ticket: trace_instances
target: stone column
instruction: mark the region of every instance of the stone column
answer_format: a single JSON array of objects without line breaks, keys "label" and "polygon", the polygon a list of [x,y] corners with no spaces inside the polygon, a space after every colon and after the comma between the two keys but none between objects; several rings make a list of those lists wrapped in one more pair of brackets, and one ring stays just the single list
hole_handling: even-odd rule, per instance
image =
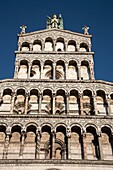
[{"label": "stone column", "polygon": [[89,66],[90,68],[90,79],[92,80],[96,79],[94,77],[94,66],[92,62]]},{"label": "stone column", "polygon": [[11,105],[10,110],[10,114],[13,114],[14,105],[15,99],[15,94],[16,93],[12,92],[11,97]]},{"label": "stone column", "polygon": [[56,134],[55,130],[52,130],[51,134],[52,132],[52,159],[55,159],[56,155],[55,154],[55,146]]},{"label": "stone column", "polygon": [[65,79],[68,79],[68,63],[65,63]]},{"label": "stone column", "polygon": [[42,98],[42,93],[40,93],[39,96],[39,106],[38,104],[39,108],[38,106],[39,114],[41,114],[41,110]]},{"label": "stone column", "polygon": [[78,80],[81,80],[81,67],[79,63],[78,66]]},{"label": "stone column", "polygon": [[28,69],[28,73],[27,78],[30,79],[31,68],[31,64],[29,62]]},{"label": "stone column", "polygon": [[41,63],[41,79],[45,78],[44,77],[43,72],[44,63]]},{"label": "stone column", "polygon": [[64,51],[68,52],[67,51],[68,47],[68,43],[69,42],[65,41],[65,47]]},{"label": "stone column", "polygon": [[33,51],[33,45],[34,44],[30,43],[30,51]]},{"label": "stone column", "polygon": [[80,43],[79,45],[77,42],[76,47],[77,52],[81,51],[80,50]]},{"label": "stone column", "polygon": [[18,42],[18,51],[21,51],[21,44],[22,43]]},{"label": "stone column", "polygon": [[83,108],[83,94],[79,94],[80,106],[80,115],[84,115]]},{"label": "stone column", "polygon": [[45,41],[43,40],[41,40],[42,44],[42,51],[44,51],[45,45]]},{"label": "stone column", "polygon": [[56,39],[53,39],[53,51],[55,51]]},{"label": "stone column", "polygon": [[67,93],[66,96],[66,107],[67,115],[69,115],[69,93]]},{"label": "stone column", "polygon": [[9,143],[10,141],[11,129],[10,127],[7,127],[6,131],[6,135],[4,147],[3,154],[3,159],[7,159],[8,151]]},{"label": "stone column", "polygon": [[19,155],[20,159],[23,157],[23,153],[25,140],[26,133],[27,132],[23,131],[21,133],[21,140],[20,147],[20,151]]},{"label": "stone column", "polygon": [[101,132],[98,132],[97,134],[98,138],[99,150],[100,159],[103,160],[104,159],[103,154],[102,146],[101,139]]},{"label": "stone column", "polygon": [[87,151],[86,138],[86,133],[84,131],[82,135],[83,147],[83,153],[84,157],[83,155],[85,161],[86,159],[87,161]]},{"label": "stone column", "polygon": [[56,63],[54,61],[53,66],[53,80],[57,79],[56,78]]},{"label": "stone column", "polygon": [[66,146],[68,154],[68,159],[71,159],[71,127],[69,125],[66,130],[67,142],[68,146]]},{"label": "stone column", "polygon": [[111,108],[110,101],[110,97],[107,93],[106,98],[106,102],[108,107],[107,108],[108,115],[111,115]]},{"label": "stone column", "polygon": [[36,134],[36,153],[35,157],[36,159],[40,159],[40,146],[41,134],[40,129],[37,129]]},{"label": "stone column", "polygon": [[28,103],[29,93],[26,93],[25,106],[25,114],[27,114],[28,108]]},{"label": "stone column", "polygon": [[15,67],[14,78],[18,78],[19,65],[18,61],[15,62]]},{"label": "stone column", "polygon": [[97,105],[96,100],[96,95],[94,95],[93,97],[92,95],[94,108],[95,115],[98,115]]},{"label": "stone column", "polygon": [[52,95],[52,114],[55,115],[55,98],[56,96],[54,92]]}]

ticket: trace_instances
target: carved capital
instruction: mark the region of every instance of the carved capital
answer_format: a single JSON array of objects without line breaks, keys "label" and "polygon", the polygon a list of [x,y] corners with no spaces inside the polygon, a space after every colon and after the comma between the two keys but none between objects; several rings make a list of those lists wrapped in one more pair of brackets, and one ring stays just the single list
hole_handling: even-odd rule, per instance
[{"label": "carved capital", "polygon": [[67,137],[71,137],[71,128],[72,127],[68,126],[67,125],[66,132]]}]

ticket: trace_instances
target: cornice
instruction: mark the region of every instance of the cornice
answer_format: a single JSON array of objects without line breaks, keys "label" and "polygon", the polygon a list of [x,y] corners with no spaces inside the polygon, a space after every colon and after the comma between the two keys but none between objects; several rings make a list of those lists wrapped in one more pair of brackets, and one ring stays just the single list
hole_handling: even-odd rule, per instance
[{"label": "cornice", "polygon": [[37,34],[51,32],[57,32],[66,33],[79,36],[83,37],[90,38],[93,36],[91,35],[87,35],[80,33],[75,32],[68,30],[64,30],[53,28],[51,29],[45,29],[32,32],[23,34],[16,34],[20,37],[24,37]]},{"label": "cornice", "polygon": [[35,119],[36,117],[36,119],[43,118],[41,119],[45,118],[49,118],[50,120],[50,118],[54,119],[52,118],[56,119],[60,119],[58,118],[62,119],[60,118],[67,119],[80,119],[83,120],[81,119],[86,120],[90,119],[88,120],[94,119],[92,120],[96,119],[100,120],[99,119],[101,120],[104,119],[113,120],[113,116],[107,115],[96,115],[98,116],[94,115],[93,116],[87,115],[82,116],[80,115],[50,115],[36,114],[38,115],[34,114],[30,115],[31,114],[24,115],[26,114],[22,115],[7,114],[2,114],[1,116],[0,114],[0,119],[9,118],[14,119],[12,118],[16,118],[19,119],[17,118],[21,119],[20,118],[24,119],[25,117],[25,119],[29,118],[27,119],[31,118]]},{"label": "cornice", "polygon": [[44,80],[38,79],[39,80],[35,79],[19,79],[16,78],[12,79],[6,79],[0,80],[0,83],[5,83],[14,82],[17,83],[15,82],[20,83],[18,82],[28,83],[32,82],[36,83],[34,82],[39,83],[82,83],[85,84],[83,83],[87,84],[85,83],[89,84],[91,83],[92,85],[92,83],[95,84],[95,83],[109,85],[113,86],[113,82],[110,82],[102,80],[52,80],[42,79]]},{"label": "cornice", "polygon": [[7,165],[11,164],[16,165],[14,164],[18,165],[22,165],[23,167],[23,163],[25,166],[25,164],[29,166],[31,164],[46,164],[53,165],[51,164],[55,165],[54,164],[56,165],[60,164],[61,165],[66,164],[64,165],[68,164],[66,165],[70,164],[70,165],[74,164],[87,165],[93,166],[94,165],[113,165],[113,161],[111,160],[73,160],[75,159],[71,160],[72,159],[68,160],[48,160],[42,159],[44,160],[28,159],[30,160],[25,159],[25,160],[16,159],[14,160],[0,160],[0,165],[5,165],[9,164]]},{"label": "cornice", "polygon": [[67,54],[74,55],[78,55],[76,54],[81,55],[94,55],[94,52],[68,52],[60,51],[62,52],[56,51],[51,51],[53,52],[47,51],[15,51],[15,54],[34,54],[32,55],[37,54],[43,54],[41,55],[46,54],[56,54],[60,55],[64,54],[69,55]]}]

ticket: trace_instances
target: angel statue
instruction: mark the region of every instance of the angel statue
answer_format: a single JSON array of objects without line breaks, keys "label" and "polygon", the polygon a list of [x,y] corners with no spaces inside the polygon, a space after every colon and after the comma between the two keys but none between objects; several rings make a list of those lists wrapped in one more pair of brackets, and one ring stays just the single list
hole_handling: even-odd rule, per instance
[{"label": "angel statue", "polygon": [[54,28],[63,29],[63,20],[61,14],[60,14],[58,18],[56,14],[54,14],[52,18],[48,16],[47,15],[46,27],[47,29]]}]

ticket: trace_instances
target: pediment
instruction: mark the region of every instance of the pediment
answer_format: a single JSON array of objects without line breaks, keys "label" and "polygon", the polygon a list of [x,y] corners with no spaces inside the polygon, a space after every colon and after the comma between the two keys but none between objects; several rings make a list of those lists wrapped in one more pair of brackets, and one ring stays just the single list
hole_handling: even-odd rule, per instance
[{"label": "pediment", "polygon": [[61,37],[62,38],[69,40],[72,40],[70,39],[77,41],[75,40],[81,39],[85,39],[83,40],[89,41],[92,36],[90,35],[86,35],[79,33],[73,32],[68,30],[54,29],[44,29],[44,30],[32,32],[31,33],[21,34],[17,35],[19,36],[19,40],[22,41],[26,41],[31,43],[32,42],[35,40],[39,39],[39,40],[43,41],[47,38],[49,37],[53,39],[56,39]]}]

